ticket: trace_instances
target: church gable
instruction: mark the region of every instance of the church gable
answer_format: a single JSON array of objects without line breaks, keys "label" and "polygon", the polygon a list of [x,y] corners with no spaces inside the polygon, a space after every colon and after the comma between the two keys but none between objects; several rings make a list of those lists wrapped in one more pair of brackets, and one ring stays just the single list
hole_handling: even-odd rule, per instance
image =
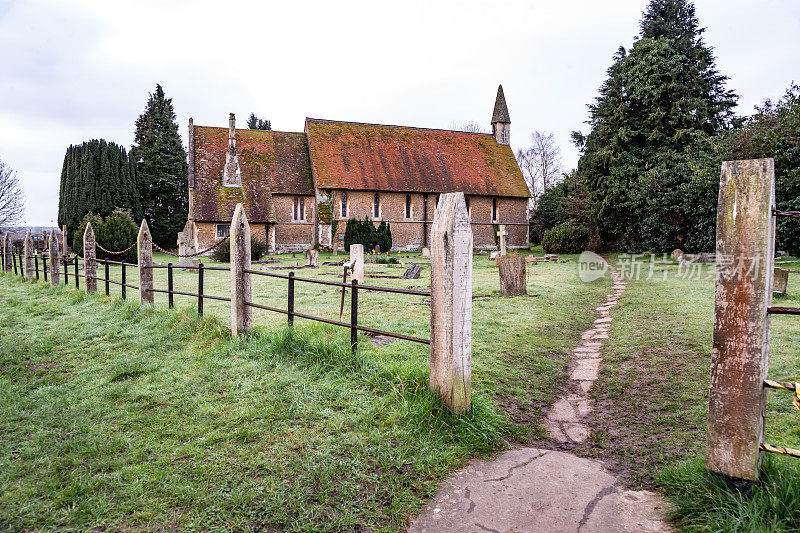
[{"label": "church gable", "polygon": [[306,136],[302,133],[282,132],[242,129],[235,130],[235,149],[240,175],[234,185],[222,183],[227,160],[230,165],[229,146],[229,128],[195,126],[193,130],[195,174],[193,216],[196,220],[219,221],[230,220],[237,202],[244,203],[250,222],[274,222],[275,210],[271,195],[283,194],[292,195],[314,195]]},{"label": "church gable", "polygon": [[306,124],[310,157],[316,187],[320,189],[340,189],[436,193],[461,191],[473,195],[518,197],[527,198],[530,194],[510,146],[497,143],[493,135],[442,130],[334,121],[307,118]]}]

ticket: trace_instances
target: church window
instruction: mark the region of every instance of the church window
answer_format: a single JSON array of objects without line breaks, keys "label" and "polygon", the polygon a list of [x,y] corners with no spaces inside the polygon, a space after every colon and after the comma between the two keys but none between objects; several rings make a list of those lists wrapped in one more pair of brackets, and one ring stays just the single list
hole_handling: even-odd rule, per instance
[{"label": "church window", "polygon": [[296,196],[293,202],[293,220],[298,220],[298,214],[299,200]]},{"label": "church window", "polygon": [[293,207],[294,208],[293,215],[293,220],[297,221],[301,221],[305,219],[305,197],[295,197]]},{"label": "church window", "polygon": [[300,221],[305,220],[305,211],[304,200],[306,200],[302,197],[300,197],[299,204],[299,212],[300,218],[299,216]]},{"label": "church window", "polygon": [[379,194],[375,192],[374,199],[374,218],[380,218],[380,201]]},{"label": "church window", "polygon": [[230,224],[216,224],[216,239],[223,239],[229,235],[230,228]]},{"label": "church window", "polygon": [[470,198],[467,196],[465,196],[465,203],[468,214],[469,214],[470,208]]},{"label": "church window", "polygon": [[347,218],[347,194],[346,192],[342,192],[341,197],[341,218]]},{"label": "church window", "polygon": [[498,204],[497,199],[496,197],[492,199],[492,221],[497,223],[498,219]]},{"label": "church window", "polygon": [[406,195],[405,217],[406,219],[410,219],[412,218],[411,203],[411,197],[410,195]]}]

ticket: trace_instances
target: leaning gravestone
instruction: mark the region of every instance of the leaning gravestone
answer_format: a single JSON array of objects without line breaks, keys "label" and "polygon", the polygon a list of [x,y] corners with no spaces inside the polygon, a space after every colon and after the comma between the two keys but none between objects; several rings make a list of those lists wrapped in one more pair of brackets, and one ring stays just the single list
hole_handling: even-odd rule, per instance
[{"label": "leaning gravestone", "polygon": [[308,250],[307,255],[308,253],[308,266],[315,268],[319,267],[319,251],[313,248]]},{"label": "leaning gravestone", "polygon": [[188,220],[182,232],[178,232],[178,239],[179,261],[177,266],[182,267],[195,267],[199,265],[199,259],[193,255],[197,253],[197,231],[194,221]]},{"label": "leaning gravestone", "polygon": [[515,254],[501,256],[497,258],[497,263],[499,270],[500,285],[502,294],[508,296],[515,296],[527,294],[526,287],[526,262],[523,256]]},{"label": "leaning gravestone", "polygon": [[785,295],[787,290],[788,282],[788,278],[789,270],[784,268],[774,267],[773,289],[773,293],[781,295]]},{"label": "leaning gravestone", "polygon": [[422,269],[421,265],[415,264],[416,263],[411,263],[404,273],[403,276],[404,279],[419,279]]}]

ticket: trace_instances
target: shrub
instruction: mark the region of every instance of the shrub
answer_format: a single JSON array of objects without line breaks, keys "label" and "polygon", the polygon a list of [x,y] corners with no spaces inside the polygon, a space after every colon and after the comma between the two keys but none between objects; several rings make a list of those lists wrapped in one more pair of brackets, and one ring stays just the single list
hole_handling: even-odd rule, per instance
[{"label": "shrub", "polygon": [[551,229],[545,232],[542,242],[543,249],[546,253],[563,254],[572,254],[579,253],[587,248],[589,237],[589,233],[586,227],[568,222],[560,226]]},{"label": "shrub", "polygon": [[[83,247],[83,236],[88,222],[91,222],[96,239],[98,238],[98,234],[101,229],[103,224],[103,220],[100,216],[88,213],[81,222],[73,236],[72,248],[75,253],[81,256],[84,256]],[[96,249],[96,252],[100,253],[100,249]]]},{"label": "shrub", "polygon": [[382,220],[377,229],[373,222],[366,218],[364,220],[350,219],[347,223],[344,239],[345,251],[349,251],[351,244],[362,244],[366,253],[374,250],[376,246],[380,246],[382,252],[390,250],[392,245],[392,239],[390,225]]},{"label": "shrub", "polygon": [[[126,249],[136,242],[139,229],[128,210],[116,209],[104,219],[95,215],[88,214],[80,224],[76,233],[73,237],[73,249],[77,254],[83,255],[83,245],[82,241],[87,221],[91,220],[97,244],[110,251],[121,251]],[[96,254],[98,258],[137,263],[137,250],[135,246],[123,254],[108,254],[97,247]]]},{"label": "shrub", "polygon": [[388,257],[378,257],[375,262],[378,264],[398,264],[399,262],[398,258],[394,257],[390,257],[386,256]]},{"label": "shrub", "polygon": [[[227,239],[211,251],[210,255],[213,260],[220,262],[230,262],[230,239]],[[266,242],[261,241],[252,236],[251,237],[251,260],[255,261],[260,259],[266,252],[267,248]]]}]

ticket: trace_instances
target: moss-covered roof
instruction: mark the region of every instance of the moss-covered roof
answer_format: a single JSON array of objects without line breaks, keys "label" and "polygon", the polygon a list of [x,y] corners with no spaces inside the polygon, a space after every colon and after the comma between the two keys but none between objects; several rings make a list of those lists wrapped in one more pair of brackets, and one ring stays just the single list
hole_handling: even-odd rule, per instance
[{"label": "moss-covered roof", "polygon": [[194,159],[196,169],[193,218],[200,221],[213,221],[230,220],[237,202],[244,202],[249,222],[275,222],[275,212],[272,198],[273,194],[314,195],[306,136],[302,133],[241,129],[236,129],[236,145],[241,173],[241,187],[225,187],[222,183],[222,175],[228,143],[228,128],[194,126]]},{"label": "moss-covered roof", "polygon": [[419,128],[334,121],[306,118],[306,129],[310,158],[316,186],[321,189],[338,189],[425,192],[436,193],[461,191],[473,195],[529,197],[530,193],[510,146],[498,144],[493,135]]}]

